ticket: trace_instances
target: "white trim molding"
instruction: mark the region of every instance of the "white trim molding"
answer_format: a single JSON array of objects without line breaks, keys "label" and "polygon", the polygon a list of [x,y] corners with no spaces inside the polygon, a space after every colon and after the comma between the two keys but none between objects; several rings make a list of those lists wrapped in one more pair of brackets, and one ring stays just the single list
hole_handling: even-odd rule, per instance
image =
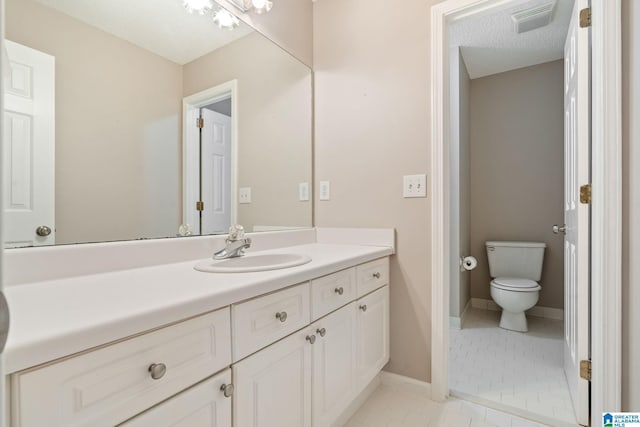
[{"label": "white trim molding", "polygon": [[[593,377],[591,390],[591,414],[593,421],[600,418],[602,411],[619,411],[621,406],[621,164],[621,0],[592,0],[592,180],[593,190],[592,214],[591,299],[591,344]],[[431,236],[432,336],[431,378],[432,400],[443,401],[448,395],[449,257],[449,159],[448,152],[449,136],[448,25],[457,20],[510,2],[512,0],[447,0],[431,7],[431,107],[432,112],[431,141]]]},{"label": "white trim molding", "polygon": [[592,370],[591,397],[591,418],[594,425],[604,411],[621,411],[622,365],[621,325],[622,257],[622,150],[621,51],[621,0],[592,0],[592,180],[593,194],[592,198],[591,263],[591,348]]},{"label": "white trim molding", "polygon": [[[555,320],[564,320],[564,310],[556,308],[540,306],[534,306],[534,307],[526,311],[526,315],[529,316],[544,318]],[[478,298],[472,298],[471,303],[472,307],[492,311],[501,311],[501,309],[493,300]]]}]

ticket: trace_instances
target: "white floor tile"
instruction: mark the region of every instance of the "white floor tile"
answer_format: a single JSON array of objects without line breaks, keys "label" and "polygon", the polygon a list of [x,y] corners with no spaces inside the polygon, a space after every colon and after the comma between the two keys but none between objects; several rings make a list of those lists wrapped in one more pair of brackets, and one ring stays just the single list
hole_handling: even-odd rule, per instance
[{"label": "white floor tile", "polygon": [[[561,321],[528,316],[529,333],[521,333],[505,330],[498,327],[500,312],[472,308],[467,312],[463,329],[450,329],[450,368],[449,377],[451,390],[460,394],[474,396],[497,404],[501,407],[510,407],[519,412],[530,412],[565,423],[576,424],[572,409],[570,396],[563,369],[563,326]],[[502,427],[492,410],[487,409],[487,421]]]},{"label": "white floor tile", "polygon": [[370,397],[343,427],[539,427],[544,425],[539,424],[505,413],[466,401],[453,398],[444,403],[434,402],[421,393],[408,389],[383,384],[378,387]]}]

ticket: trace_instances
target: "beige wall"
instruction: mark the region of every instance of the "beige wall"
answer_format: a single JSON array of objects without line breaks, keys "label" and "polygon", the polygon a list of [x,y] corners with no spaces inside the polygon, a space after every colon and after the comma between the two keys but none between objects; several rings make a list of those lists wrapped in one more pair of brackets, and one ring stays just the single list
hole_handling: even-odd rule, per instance
[{"label": "beige wall", "polygon": [[423,380],[430,380],[430,275],[429,198],[406,199],[402,198],[402,176],[408,174],[429,173],[429,71],[430,5],[435,2],[427,0],[404,0],[401,8],[387,0],[321,0],[314,4],[315,135],[315,173],[316,191],[320,180],[331,180],[331,201],[315,201],[316,226],[395,227],[397,235],[397,255],[391,258],[391,360],[386,370]]},{"label": "beige wall", "polygon": [[143,236],[167,236],[175,233],[181,215],[180,200],[180,132],[182,84],[182,67],[124,41],[30,0],[6,0],[6,37],[56,57],[56,242],[61,243],[127,239]]},{"label": "beige wall", "polygon": [[287,53],[256,32],[184,66],[184,95],[188,96],[233,79],[238,79],[239,132],[238,151],[239,160],[238,187],[252,187],[252,203],[238,205],[238,222],[251,231],[254,225],[281,226],[312,226],[312,206],[310,201],[300,202],[298,196],[298,183],[307,182],[311,185],[312,116],[311,73],[309,69]]},{"label": "beige wall", "polygon": [[459,48],[455,46],[450,53],[450,110],[450,162],[451,166],[450,175],[450,222],[452,226],[450,232],[450,316],[460,318],[467,304],[470,300],[470,273],[466,271],[460,272],[460,258],[470,255],[470,218],[471,214],[470,203],[470,122],[469,118],[470,110],[470,89],[471,81],[463,58]]},{"label": "beige wall", "polygon": [[563,224],[564,174],[563,60],[560,60],[472,80],[470,118],[471,148],[471,252],[479,261],[478,267],[471,272],[471,297],[490,299],[490,281],[485,245],[486,240],[538,241],[547,243],[544,261],[539,306],[563,308],[563,239],[561,235],[554,235],[551,230],[552,224]]},{"label": "beige wall", "polygon": [[640,84],[637,79],[640,72],[640,31],[637,24],[640,20],[640,4],[635,1],[623,1],[623,46],[623,85],[622,89],[623,99],[623,213],[623,256],[622,265],[623,281],[622,308],[623,330],[623,360],[622,373],[623,383],[622,396],[623,404],[622,409],[626,411],[640,411],[640,327],[640,264],[640,187]]},{"label": "beige wall", "polygon": [[241,19],[268,37],[310,67],[313,65],[313,40],[312,36],[313,16],[312,0],[277,0],[269,13],[260,15],[253,13],[241,14],[228,0],[215,0],[219,3],[235,13],[239,14]]}]

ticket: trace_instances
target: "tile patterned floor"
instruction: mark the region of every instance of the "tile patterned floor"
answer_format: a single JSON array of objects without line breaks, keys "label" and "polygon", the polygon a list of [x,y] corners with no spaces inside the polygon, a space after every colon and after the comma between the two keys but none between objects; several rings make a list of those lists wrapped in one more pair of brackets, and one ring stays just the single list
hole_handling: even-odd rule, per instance
[{"label": "tile patterned floor", "polygon": [[540,427],[544,425],[468,402],[452,398],[443,404],[432,401],[423,394],[403,387],[381,384],[369,398],[351,418],[344,427]]},{"label": "tile patterned floor", "polygon": [[513,408],[517,414],[539,415],[538,420],[557,420],[559,425],[576,425],[573,409],[563,369],[563,332],[562,321],[534,317],[528,316],[529,333],[521,333],[505,330],[498,327],[500,312],[471,308],[468,312],[462,330],[450,329],[450,365],[449,380],[452,394],[468,398],[500,408]]}]

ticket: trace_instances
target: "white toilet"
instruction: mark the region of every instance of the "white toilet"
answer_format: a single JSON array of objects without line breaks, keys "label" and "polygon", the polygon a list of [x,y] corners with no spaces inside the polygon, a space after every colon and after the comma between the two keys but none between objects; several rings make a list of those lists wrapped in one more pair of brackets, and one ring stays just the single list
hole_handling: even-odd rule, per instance
[{"label": "white toilet", "polygon": [[522,332],[528,332],[525,311],[533,307],[537,303],[541,287],[537,282],[541,279],[544,251],[546,247],[546,243],[532,242],[488,241],[486,245],[490,274],[493,279],[490,285],[492,298],[502,309],[500,328]]}]

